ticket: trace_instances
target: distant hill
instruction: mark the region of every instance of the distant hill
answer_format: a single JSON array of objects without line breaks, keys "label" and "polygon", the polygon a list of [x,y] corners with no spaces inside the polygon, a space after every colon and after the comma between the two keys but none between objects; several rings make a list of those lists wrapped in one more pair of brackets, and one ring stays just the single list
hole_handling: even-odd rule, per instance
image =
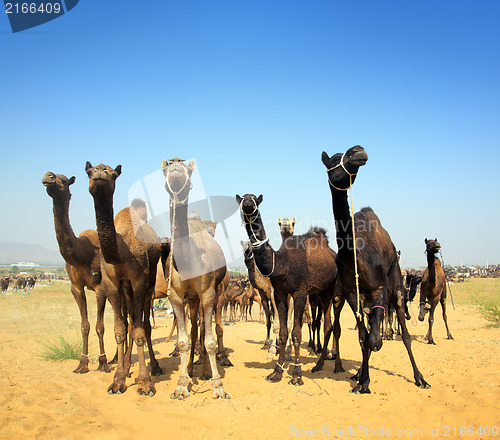
[{"label": "distant hill", "polygon": [[19,262],[34,262],[42,266],[64,266],[65,262],[58,251],[50,250],[41,246],[32,244],[0,242],[0,264],[15,264]]}]

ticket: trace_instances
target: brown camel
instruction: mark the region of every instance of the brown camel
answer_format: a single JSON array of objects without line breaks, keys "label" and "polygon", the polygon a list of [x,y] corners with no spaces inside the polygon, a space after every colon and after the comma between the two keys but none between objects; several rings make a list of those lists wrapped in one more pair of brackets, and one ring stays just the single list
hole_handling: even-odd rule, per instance
[{"label": "brown camel", "polygon": [[[146,207],[144,201],[134,200],[129,208],[121,209],[113,220],[113,196],[115,189],[115,181],[121,173],[120,164],[114,169],[102,163],[94,167],[88,161],[85,168],[89,178],[89,190],[94,200],[97,230],[103,258],[101,262],[102,278],[102,287],[113,308],[115,337],[118,350],[118,362],[113,382],[108,389],[109,394],[122,393],[127,389],[125,381],[129,373],[132,344],[129,344],[126,357],[124,351],[127,331],[126,320],[122,312],[122,306],[126,303],[126,310],[131,319],[131,335],[137,346],[139,362],[138,394],[151,396],[156,393],[146,364],[144,353],[144,344],[148,345],[152,375],[159,375],[163,373],[154,355],[151,341],[150,306],[155,284],[157,266],[162,250],[168,254],[169,244],[161,244],[155,232],[145,221]],[[120,286],[123,290],[123,296],[120,291]]]},{"label": "brown camel", "polygon": [[[354,146],[343,154],[338,153],[330,157],[323,151],[322,160],[327,169],[329,184],[332,196],[332,201],[337,237],[338,250],[337,261],[343,294],[355,314],[363,356],[362,366],[354,378],[359,383],[351,390],[356,393],[369,393],[369,359],[371,352],[380,350],[382,346],[382,338],[380,334],[380,326],[388,303],[392,303],[403,331],[402,338],[408,353],[413,368],[416,385],[425,388],[429,387],[417,367],[411,349],[411,339],[406,326],[403,302],[402,278],[396,250],[387,231],[383,228],[379,219],[371,208],[364,208],[354,215],[355,240],[353,236],[351,215],[347,198],[347,191],[353,184],[359,168],[367,162],[368,157],[362,146]],[[367,315],[370,326],[369,334],[363,319],[363,314]],[[359,274],[359,296],[356,281],[356,264],[357,260],[357,274]],[[356,253],[352,244],[356,243]]]},{"label": "brown camel", "polygon": [[[178,345],[181,355],[181,368],[180,377],[172,398],[183,399],[189,395],[188,385],[193,371],[193,357],[191,353],[188,366],[188,347],[189,339],[186,331],[183,302],[186,297],[190,306],[192,326],[196,324],[196,315],[201,302],[201,313],[203,317],[202,342],[207,351],[212,378],[213,398],[228,397],[224,389],[216,364],[216,343],[214,339],[212,327],[212,315],[217,303],[218,287],[223,281],[227,270],[224,256],[221,248],[211,235],[207,232],[205,224],[188,223],[188,200],[191,187],[191,176],[195,168],[194,160],[187,166],[180,158],[175,158],[170,161],[163,161],[162,167],[165,178],[165,187],[170,196],[170,217],[172,228],[171,246],[173,251],[165,269],[170,276],[170,298],[178,323]],[[202,377],[206,377],[211,373],[205,360]]]},{"label": "brown camel", "polygon": [[441,247],[437,239],[431,240],[425,239],[427,258],[427,267],[424,272],[421,284],[420,297],[420,310],[418,318],[422,322],[424,319],[425,315],[429,310],[429,317],[428,322],[429,326],[426,338],[429,344],[435,344],[432,334],[432,328],[434,320],[434,314],[437,304],[441,302],[443,318],[445,325],[448,339],[453,339],[448,327],[446,309],[446,300],[447,294],[445,274],[440,261],[436,256]]},{"label": "brown camel", "polygon": [[89,371],[88,343],[90,327],[88,316],[85,288],[95,291],[97,303],[97,312],[96,331],[98,336],[100,351],[98,371],[110,372],[104,348],[104,314],[106,297],[100,286],[102,278],[100,264],[101,257],[99,241],[96,230],[85,230],[77,238],[72,229],[69,218],[69,205],[71,197],[70,186],[76,181],[74,176],[69,179],[65,175],[47,172],[42,179],[42,183],[46,188],[47,194],[52,198],[55,230],[60,252],[66,263],[66,267],[71,283],[71,292],[78,306],[81,317],[82,352],[79,364],[74,373],[84,374]]},{"label": "brown camel", "polygon": [[288,304],[287,299],[289,293],[294,299],[294,323],[292,331],[292,337],[294,349],[294,367],[290,384],[303,385],[300,358],[301,328],[307,295],[319,294],[325,311],[331,306],[335,281],[337,276],[337,268],[335,260],[336,254],[328,245],[328,241],[324,230],[311,231],[303,235],[293,235],[285,240],[278,251],[273,250],[266,235],[263,222],[258,207],[263,199],[262,195],[258,197],[252,194],[247,194],[242,197],[236,194],[236,199],[239,204],[243,221],[253,249],[256,266],[263,275],[269,277],[272,284],[279,316],[280,327],[279,342],[279,358],[274,370],[266,379],[272,382],[277,382],[281,380],[285,369],[285,348],[288,334],[287,325]]}]

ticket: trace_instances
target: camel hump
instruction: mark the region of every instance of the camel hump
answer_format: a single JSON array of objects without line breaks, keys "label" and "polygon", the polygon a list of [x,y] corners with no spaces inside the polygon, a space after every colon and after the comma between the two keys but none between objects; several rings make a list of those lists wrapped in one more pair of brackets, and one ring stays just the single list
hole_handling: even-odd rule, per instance
[{"label": "camel hump", "polygon": [[308,234],[315,235],[324,235],[326,238],[327,236],[327,230],[324,228],[316,226],[314,226],[309,229]]}]

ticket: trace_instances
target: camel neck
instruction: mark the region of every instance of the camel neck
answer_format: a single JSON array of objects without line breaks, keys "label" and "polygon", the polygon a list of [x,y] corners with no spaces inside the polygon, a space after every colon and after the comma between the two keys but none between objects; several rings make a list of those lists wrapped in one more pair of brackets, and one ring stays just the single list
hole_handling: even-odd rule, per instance
[{"label": "camel neck", "polygon": [[436,269],[435,264],[436,256],[435,254],[431,252],[427,252],[427,256],[428,272],[429,280],[434,281],[435,281],[436,277]]},{"label": "camel neck", "polygon": [[98,195],[94,197],[94,203],[96,218],[96,223],[98,236],[101,248],[101,252],[106,262],[112,264],[120,264],[121,262],[117,240],[117,235],[114,222],[113,202],[112,197],[99,197]]},{"label": "camel neck", "polygon": [[245,225],[253,250],[255,264],[260,272],[262,274],[266,276],[270,274],[274,275],[277,273],[276,268],[276,257],[275,252],[269,244],[265,231],[264,225],[259,212],[257,210],[256,214],[249,217],[245,217]]},{"label": "camel neck", "polygon": [[337,242],[339,252],[344,251],[353,252],[352,239],[352,221],[347,196],[347,191],[340,191],[332,187],[331,186],[332,204],[335,223]]},{"label": "camel neck", "polygon": [[69,209],[70,197],[63,199],[53,199],[53,209],[55,230],[60,252],[66,262],[72,265],[76,265],[80,263],[77,253],[77,238],[72,229],[69,218]]},{"label": "camel neck", "polygon": [[[187,212],[188,214],[188,207],[187,203],[179,203],[175,204],[175,208],[173,206],[172,200],[171,199],[170,220],[171,224],[173,225],[172,236],[175,240],[185,237],[189,237],[189,230]],[[174,209],[175,209],[175,219],[173,218],[174,214]]]}]

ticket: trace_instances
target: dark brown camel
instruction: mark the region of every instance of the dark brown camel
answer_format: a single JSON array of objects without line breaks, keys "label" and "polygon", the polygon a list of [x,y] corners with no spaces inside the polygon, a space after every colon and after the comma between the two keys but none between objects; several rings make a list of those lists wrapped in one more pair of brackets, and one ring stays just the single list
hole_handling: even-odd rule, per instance
[{"label": "dark brown camel", "polygon": [[217,303],[217,295],[221,293],[218,288],[223,281],[227,271],[224,255],[219,245],[207,231],[204,223],[200,221],[199,224],[188,223],[188,200],[191,187],[191,176],[195,168],[194,160],[187,166],[180,158],[175,158],[170,161],[163,160],[162,168],[165,178],[165,187],[170,196],[170,217],[172,228],[172,255],[166,263],[166,270],[170,277],[170,300],[178,321],[178,345],[181,356],[181,367],[180,377],[172,398],[183,399],[189,395],[188,385],[193,371],[192,354],[188,362],[188,337],[185,324],[183,301],[187,299],[191,313],[191,323],[195,326],[198,309],[201,305],[200,313],[203,317],[202,335],[201,339],[207,351],[210,366],[205,361],[202,377],[212,374],[213,398],[228,397],[217,369],[216,356],[216,343],[214,339],[212,327],[212,315]]},{"label": "dark brown camel", "polygon": [[300,236],[293,235],[285,240],[278,251],[274,251],[268,241],[258,207],[263,199],[262,195],[258,197],[252,194],[247,194],[241,197],[237,194],[236,199],[239,204],[243,221],[253,249],[254,257],[257,267],[262,274],[269,277],[273,287],[280,325],[279,346],[279,358],[274,370],[266,379],[272,382],[277,382],[281,380],[285,369],[285,348],[288,334],[287,327],[288,304],[287,299],[289,294],[293,296],[294,302],[294,323],[292,331],[292,337],[294,349],[294,367],[290,384],[303,385],[300,358],[301,328],[307,295],[320,294],[324,310],[330,307],[337,274],[337,269],[335,261],[336,254],[328,245],[328,240],[324,233],[310,232]]},{"label": "dark brown camel", "polygon": [[[403,331],[402,338],[408,353],[413,368],[416,385],[425,388],[429,387],[417,367],[411,349],[411,339],[406,327],[405,316],[402,298],[403,294],[402,278],[396,250],[388,234],[371,208],[364,208],[354,215],[354,226],[356,237],[356,254],[354,253],[351,215],[347,198],[347,191],[354,182],[358,169],[366,163],[368,158],[364,149],[356,145],[343,154],[338,153],[330,157],[323,151],[322,160],[327,169],[329,184],[332,196],[333,211],[336,229],[338,250],[337,261],[343,294],[355,314],[363,356],[362,366],[354,378],[359,381],[352,391],[356,393],[370,393],[369,360],[372,351],[379,351],[382,346],[380,327],[388,303],[392,303]],[[357,259],[357,271],[359,275],[359,299],[356,286],[355,255]],[[362,315],[367,315],[370,326],[370,333],[368,333]]]},{"label": "dark brown camel", "polygon": [[447,294],[445,274],[440,261],[436,256],[440,249],[440,245],[437,239],[431,240],[425,239],[427,258],[427,267],[424,272],[421,284],[420,295],[420,311],[418,319],[423,322],[426,313],[429,311],[429,317],[428,322],[429,326],[426,338],[429,344],[435,344],[432,334],[432,328],[434,320],[434,314],[437,304],[441,302],[443,318],[445,325],[448,339],[453,339],[448,327],[446,309],[446,300]]},{"label": "dark brown camel", "polygon": [[[115,189],[115,181],[121,173],[121,165],[114,169],[102,163],[94,167],[87,161],[86,169],[89,179],[89,190],[94,200],[97,230],[103,258],[101,262],[102,278],[102,287],[113,308],[115,338],[118,350],[118,362],[113,382],[108,389],[109,394],[122,393],[127,389],[125,381],[129,373],[132,343],[128,348],[126,357],[124,351],[127,331],[126,326],[126,319],[123,315],[122,307],[125,302],[127,312],[131,319],[131,335],[137,346],[139,362],[138,394],[152,396],[156,392],[146,365],[144,353],[144,344],[148,345],[152,375],[159,375],[163,373],[154,355],[151,341],[150,306],[155,284],[157,266],[162,250],[168,254],[169,244],[161,244],[155,232],[145,221],[145,203],[137,200],[133,201],[130,208],[121,209],[113,220],[113,196]],[[119,291],[123,288],[123,295]]]},{"label": "dark brown camel", "polygon": [[99,241],[96,230],[85,230],[77,238],[72,229],[69,218],[69,205],[71,197],[70,187],[75,181],[75,176],[68,179],[65,175],[48,172],[43,176],[42,183],[46,188],[47,194],[53,199],[53,210],[55,231],[60,252],[66,263],[66,267],[71,283],[71,292],[78,306],[81,317],[82,352],[79,364],[74,373],[84,374],[89,371],[88,343],[90,327],[88,316],[85,288],[95,291],[97,303],[97,312],[96,331],[98,336],[100,351],[98,371],[110,372],[104,348],[104,314],[106,298],[104,292],[100,289],[101,277],[100,261],[101,257]]}]

